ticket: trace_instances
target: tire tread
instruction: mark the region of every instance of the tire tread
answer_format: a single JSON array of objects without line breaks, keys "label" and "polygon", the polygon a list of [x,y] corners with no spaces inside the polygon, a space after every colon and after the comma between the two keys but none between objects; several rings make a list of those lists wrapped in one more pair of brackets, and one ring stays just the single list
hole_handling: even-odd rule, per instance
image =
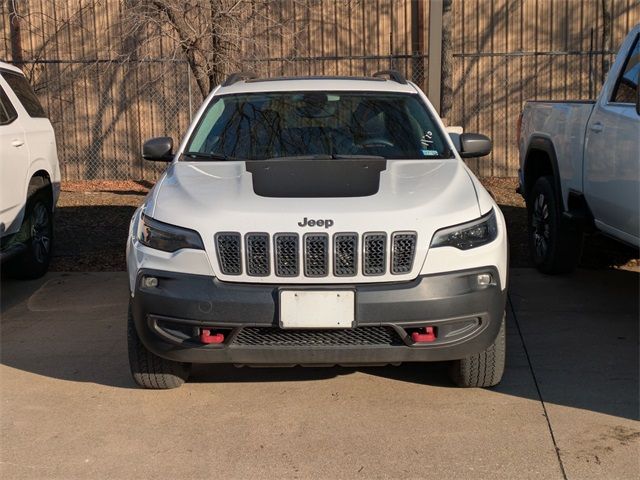
[{"label": "tire tread", "polygon": [[170,389],[180,387],[187,379],[190,372],[190,364],[181,363],[162,358],[149,351],[141,342],[136,330],[131,311],[131,307],[129,307],[127,332],[129,359],[130,368],[133,379],[139,386],[149,389]]},{"label": "tire tread", "polygon": [[503,317],[499,332],[494,342],[485,351],[452,362],[450,369],[450,376],[454,383],[459,386],[468,388],[473,387],[489,387],[497,385],[500,381],[503,375],[505,363],[506,350],[505,333],[506,328],[504,315]]}]

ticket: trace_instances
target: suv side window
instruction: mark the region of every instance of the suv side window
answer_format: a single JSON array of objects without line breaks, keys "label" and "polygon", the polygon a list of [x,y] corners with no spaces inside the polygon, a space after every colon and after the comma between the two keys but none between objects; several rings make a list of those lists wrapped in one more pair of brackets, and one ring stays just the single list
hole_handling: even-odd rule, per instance
[{"label": "suv side window", "polygon": [[611,98],[611,102],[624,103],[629,103],[634,104],[636,100],[636,93],[638,86],[640,67],[640,37],[636,37],[634,44],[623,68],[623,73],[618,79]]},{"label": "suv side window", "polygon": [[9,85],[24,107],[28,114],[32,117],[47,117],[35,93],[24,76],[8,72],[3,72],[3,77]]},{"label": "suv side window", "polygon": [[10,123],[17,118],[17,113],[10,101],[4,90],[0,86],[0,125],[5,125]]}]

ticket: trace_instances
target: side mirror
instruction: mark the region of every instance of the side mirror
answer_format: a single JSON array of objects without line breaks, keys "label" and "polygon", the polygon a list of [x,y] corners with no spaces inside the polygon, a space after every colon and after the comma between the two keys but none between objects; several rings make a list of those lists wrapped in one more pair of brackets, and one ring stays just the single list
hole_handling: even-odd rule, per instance
[{"label": "side mirror", "polygon": [[463,127],[459,126],[446,126],[445,129],[452,141],[456,150],[458,153],[461,149],[460,137],[463,133]]},{"label": "side mirror", "polygon": [[461,149],[459,153],[462,158],[470,158],[486,156],[492,151],[492,142],[490,138],[482,134],[470,133],[463,133],[460,137],[460,141]]},{"label": "side mirror", "polygon": [[143,144],[142,153],[143,158],[150,161],[171,162],[173,159],[173,141],[171,137],[156,137],[158,138],[153,138],[147,141]]}]

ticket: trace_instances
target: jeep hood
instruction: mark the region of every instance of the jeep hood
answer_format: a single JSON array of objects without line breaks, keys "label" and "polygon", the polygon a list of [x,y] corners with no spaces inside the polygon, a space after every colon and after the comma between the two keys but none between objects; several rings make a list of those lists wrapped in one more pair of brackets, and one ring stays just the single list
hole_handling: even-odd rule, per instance
[{"label": "jeep hood", "polygon": [[[339,232],[379,232],[414,231],[418,233],[418,245],[415,264],[419,267],[424,261],[430,240],[436,230],[478,218],[481,214],[473,182],[463,163],[454,159],[438,160],[389,160],[379,176],[379,187],[373,195],[354,197],[293,198],[261,196],[255,193],[252,173],[247,170],[245,162],[177,162],[171,165],[149,195],[144,213],[160,221],[197,230],[202,237],[214,270],[217,274],[213,236],[218,232],[295,232],[301,235],[311,231],[332,234]],[[331,228],[298,226],[305,219],[332,220]]]},{"label": "jeep hood", "polygon": [[174,224],[176,219],[184,219],[190,228],[197,227],[201,221],[207,224],[215,223],[220,229],[241,230],[237,215],[243,215],[242,224],[250,223],[266,231],[272,231],[274,222],[284,216],[290,230],[295,227],[294,219],[332,217],[339,231],[354,229],[359,224],[386,230],[395,222],[403,223],[405,229],[428,224],[452,225],[480,216],[477,198],[472,181],[461,163],[452,159],[440,160],[389,160],[380,175],[379,187],[376,194],[360,197],[316,198],[264,197],[255,193],[252,173],[247,170],[245,162],[178,162],[171,165],[154,190],[147,207],[147,213],[159,220]]}]

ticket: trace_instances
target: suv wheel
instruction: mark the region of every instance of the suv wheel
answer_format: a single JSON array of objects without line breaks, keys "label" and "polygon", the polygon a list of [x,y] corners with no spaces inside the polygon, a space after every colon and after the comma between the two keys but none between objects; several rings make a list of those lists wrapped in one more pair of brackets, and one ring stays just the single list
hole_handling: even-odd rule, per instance
[{"label": "suv wheel", "polygon": [[545,176],[539,178],[534,185],[527,201],[529,247],[532,260],[534,264],[541,272],[549,274],[568,273],[574,270],[580,258],[582,247],[582,230],[562,217],[560,198],[556,193],[553,184],[553,177]]},{"label": "suv wheel", "polygon": [[35,279],[44,275],[47,271],[51,260],[53,243],[53,225],[52,206],[50,194],[46,189],[41,189],[33,194],[27,202],[25,216],[19,234],[25,245],[25,251],[8,263],[7,268],[12,277],[22,279]]},{"label": "suv wheel", "polygon": [[128,347],[129,361],[131,373],[134,380],[139,386],[149,389],[170,389],[179,387],[187,380],[191,368],[191,364],[177,362],[162,358],[149,351],[141,342],[137,333],[133,319],[131,309],[129,305],[128,318]]},{"label": "suv wheel", "polygon": [[499,332],[493,343],[484,351],[474,355],[452,362],[450,366],[450,377],[455,384],[460,387],[489,387],[497,385],[501,380],[504,372],[506,351],[505,338],[505,316],[503,316]]}]

